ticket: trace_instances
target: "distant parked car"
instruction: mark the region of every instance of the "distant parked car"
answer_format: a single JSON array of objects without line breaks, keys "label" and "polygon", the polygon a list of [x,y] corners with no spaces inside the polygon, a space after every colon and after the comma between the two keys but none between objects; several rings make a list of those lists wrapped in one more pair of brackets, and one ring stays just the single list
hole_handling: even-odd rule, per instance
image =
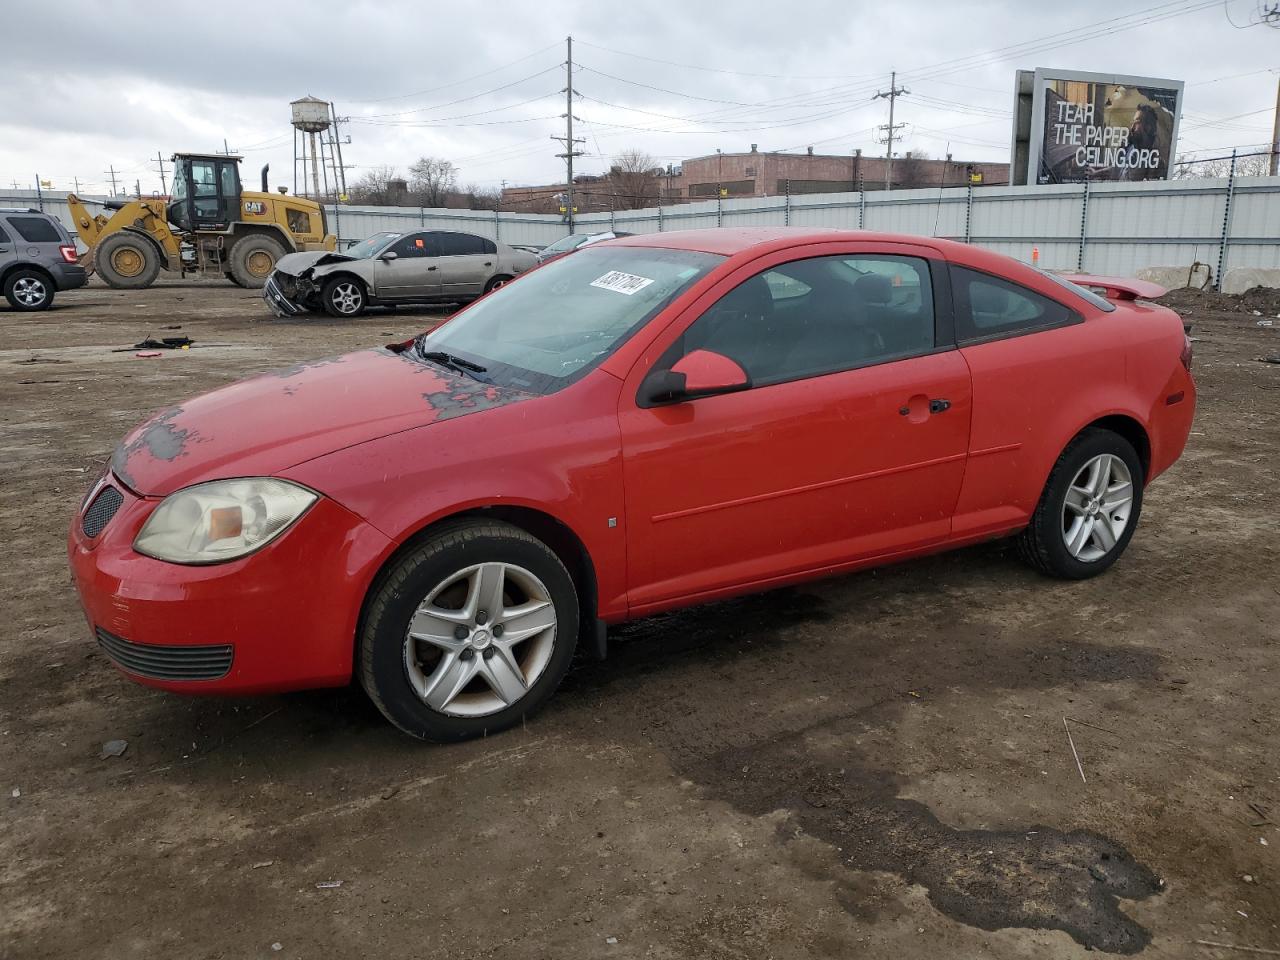
[{"label": "distant parked car", "polygon": [[282,257],[264,287],[263,298],[277,315],[287,316],[321,308],[334,317],[350,318],[362,314],[368,306],[413,303],[454,303],[475,300],[537,264],[533,254],[481,236],[444,230],[407,233],[381,232],[342,252],[305,251]]},{"label": "distant parked car", "polygon": [[582,248],[601,241],[631,236],[631,233],[618,231],[608,231],[593,234],[579,233],[572,234],[543,248],[538,253],[538,263],[544,263]]},{"label": "distant parked car", "polygon": [[[166,410],[127,436],[71,524],[68,553],[83,604],[102,650],[133,680],[178,692],[242,695],[346,684],[355,676],[390,721],[414,736],[451,741],[516,725],[555,691],[579,642],[604,655],[606,624],[1014,535],[1024,558],[1044,573],[1075,580],[1103,573],[1124,551],[1138,524],[1145,488],[1182,454],[1196,408],[1190,343],[1175,312],[1144,300],[1164,291],[1145,282],[1081,276],[1078,285],[977,247],[939,239],[846,231],[767,228],[657,233],[596,246],[541,267],[413,340],[261,375]],[[1138,577],[1159,577],[1176,545],[1149,543]],[[1166,515],[1194,510],[1166,499]]]},{"label": "distant parked car", "polygon": [[47,309],[53,302],[56,292],[81,287],[87,283],[87,271],[78,263],[76,247],[62,223],[56,218],[35,209],[0,209],[0,288],[11,306],[18,311],[35,311]]}]

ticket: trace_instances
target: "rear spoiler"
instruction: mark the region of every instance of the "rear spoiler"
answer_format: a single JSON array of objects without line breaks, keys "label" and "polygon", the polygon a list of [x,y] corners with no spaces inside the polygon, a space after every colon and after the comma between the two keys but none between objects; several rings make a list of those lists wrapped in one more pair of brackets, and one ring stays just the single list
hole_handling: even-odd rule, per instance
[{"label": "rear spoiler", "polygon": [[1086,288],[1101,289],[1106,299],[1117,300],[1156,299],[1167,293],[1167,289],[1155,283],[1138,279],[1122,278],[1081,274],[1064,274],[1061,278]]}]

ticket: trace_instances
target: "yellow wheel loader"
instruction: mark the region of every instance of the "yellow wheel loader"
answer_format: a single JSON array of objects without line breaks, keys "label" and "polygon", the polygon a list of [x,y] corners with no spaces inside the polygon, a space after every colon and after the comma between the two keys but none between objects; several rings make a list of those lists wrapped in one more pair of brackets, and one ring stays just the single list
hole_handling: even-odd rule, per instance
[{"label": "yellow wheel loader", "polygon": [[105,202],[106,212],[91,217],[82,201],[72,193],[67,199],[78,236],[89,249],[81,262],[115,288],[134,289],[150,287],[162,269],[203,278],[227,278],[245,288],[261,288],[280,257],[292,252],[336,249],[336,237],[328,233],[323,207],[314,201],[269,192],[266,166],[262,171],[262,192],[241,191],[238,156],[175,153],[172,197]]}]

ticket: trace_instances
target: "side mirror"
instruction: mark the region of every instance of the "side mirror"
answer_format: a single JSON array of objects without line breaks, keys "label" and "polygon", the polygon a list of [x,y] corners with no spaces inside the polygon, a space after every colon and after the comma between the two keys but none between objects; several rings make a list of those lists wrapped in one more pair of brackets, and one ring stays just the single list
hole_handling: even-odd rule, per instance
[{"label": "side mirror", "polygon": [[398,254],[394,251],[388,251],[380,256],[379,259],[388,262],[398,259]]},{"label": "side mirror", "polygon": [[679,360],[671,369],[654,371],[646,380],[642,389],[642,403],[647,406],[688,401],[699,398],[744,390],[751,386],[750,378],[737,362],[726,356],[707,350],[698,349],[691,352]]}]

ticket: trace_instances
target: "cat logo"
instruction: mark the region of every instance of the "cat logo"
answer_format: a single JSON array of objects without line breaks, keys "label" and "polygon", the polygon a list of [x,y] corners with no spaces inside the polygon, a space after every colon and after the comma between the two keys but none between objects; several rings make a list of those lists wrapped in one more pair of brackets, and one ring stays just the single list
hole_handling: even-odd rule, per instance
[{"label": "cat logo", "polygon": [[243,207],[244,213],[248,215],[263,215],[265,212],[266,204],[262,201],[243,201]]}]

